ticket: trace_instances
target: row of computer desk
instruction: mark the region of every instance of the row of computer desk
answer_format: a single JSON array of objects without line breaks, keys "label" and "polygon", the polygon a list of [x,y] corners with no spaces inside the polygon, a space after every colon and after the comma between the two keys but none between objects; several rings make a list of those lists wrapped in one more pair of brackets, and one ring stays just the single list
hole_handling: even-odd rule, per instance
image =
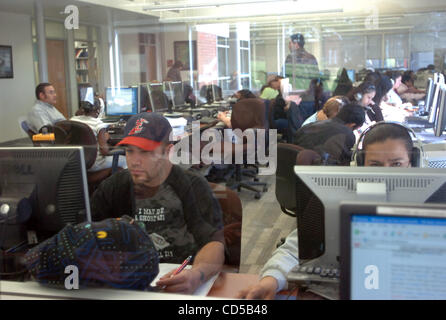
[{"label": "row of computer desk", "polygon": [[[200,131],[202,131],[215,126],[223,128],[224,124],[216,118],[219,111],[223,111],[230,110],[230,104],[225,102],[216,104],[205,105],[197,108],[188,108],[172,113],[174,114],[162,113],[167,118],[182,118],[187,119],[187,124],[184,128],[184,135],[186,136],[191,133],[192,130],[191,121],[200,121]],[[123,119],[119,121],[109,123],[107,131],[108,131],[110,137],[108,143],[113,146],[117,144],[124,136],[124,130],[126,123]]]}]

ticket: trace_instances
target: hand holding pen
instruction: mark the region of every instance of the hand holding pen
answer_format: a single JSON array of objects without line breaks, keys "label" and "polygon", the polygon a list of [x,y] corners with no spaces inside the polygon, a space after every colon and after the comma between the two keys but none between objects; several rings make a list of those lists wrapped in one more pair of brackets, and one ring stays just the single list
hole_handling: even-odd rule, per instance
[{"label": "hand holding pen", "polygon": [[190,294],[194,292],[196,288],[200,285],[200,280],[201,272],[194,269],[185,269],[192,259],[192,256],[189,256],[178,268],[168,273],[162,277],[161,276],[160,280],[155,284],[163,290],[167,292],[186,293]]}]

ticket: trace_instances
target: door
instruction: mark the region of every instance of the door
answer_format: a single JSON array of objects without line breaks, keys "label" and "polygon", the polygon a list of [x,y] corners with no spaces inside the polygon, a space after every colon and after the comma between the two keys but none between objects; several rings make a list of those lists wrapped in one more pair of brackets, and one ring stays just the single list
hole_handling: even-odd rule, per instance
[{"label": "door", "polygon": [[46,44],[47,48],[48,69],[48,73],[49,81],[54,87],[56,91],[57,96],[57,100],[56,107],[66,118],[69,118],[68,110],[67,105],[67,90],[66,83],[65,60],[65,40],[47,40]]}]

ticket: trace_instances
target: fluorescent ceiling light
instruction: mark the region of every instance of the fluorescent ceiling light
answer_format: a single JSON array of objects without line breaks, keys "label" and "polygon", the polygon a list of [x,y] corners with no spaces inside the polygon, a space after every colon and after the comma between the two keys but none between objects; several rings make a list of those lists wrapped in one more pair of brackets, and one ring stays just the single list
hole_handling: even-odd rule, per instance
[{"label": "fluorescent ceiling light", "polygon": [[158,20],[162,23],[175,22],[187,22],[210,21],[215,21],[239,19],[248,19],[262,17],[268,17],[275,18],[285,16],[292,16],[303,15],[307,14],[310,15],[317,14],[338,13],[343,12],[343,8],[334,9],[315,11],[306,11],[290,13],[291,12],[279,13],[270,13],[254,14],[247,13],[244,15],[237,15],[231,14],[233,15],[219,16],[197,16],[183,17],[161,18]]},{"label": "fluorescent ceiling light", "polygon": [[144,11],[172,11],[185,10],[200,9],[211,8],[215,8],[218,6],[214,5],[207,5],[205,6],[198,6],[180,7],[165,8],[161,8],[151,9],[143,8]]},{"label": "fluorescent ceiling light", "polygon": [[[192,2],[180,4],[177,3],[164,5],[157,5],[145,6],[141,9],[147,11],[157,11],[182,10],[199,9],[217,7],[229,6],[236,5],[255,4],[273,2],[275,3],[284,1],[289,2],[296,2],[296,0],[247,0],[243,1],[211,2],[201,3],[197,2],[196,4]],[[130,4],[135,7],[137,4]],[[138,6],[145,5],[139,3]]]}]

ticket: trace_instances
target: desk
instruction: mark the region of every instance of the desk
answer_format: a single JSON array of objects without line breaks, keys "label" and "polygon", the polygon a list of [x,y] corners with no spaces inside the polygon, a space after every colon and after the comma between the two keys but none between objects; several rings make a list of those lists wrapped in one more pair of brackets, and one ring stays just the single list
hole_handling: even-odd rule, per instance
[{"label": "desk", "polygon": [[[127,290],[92,288],[77,290],[68,290],[52,288],[44,286],[32,281],[25,282],[5,281],[0,281],[0,299],[18,300],[31,299],[67,299],[71,300],[88,299],[115,300],[194,300],[209,299],[213,300],[224,299],[234,299],[239,291],[257,283],[258,279],[258,275],[221,272],[210,291],[207,297],[157,292],[147,292]],[[310,293],[298,293],[298,299],[322,299]],[[278,293],[286,295],[287,291]]]}]

